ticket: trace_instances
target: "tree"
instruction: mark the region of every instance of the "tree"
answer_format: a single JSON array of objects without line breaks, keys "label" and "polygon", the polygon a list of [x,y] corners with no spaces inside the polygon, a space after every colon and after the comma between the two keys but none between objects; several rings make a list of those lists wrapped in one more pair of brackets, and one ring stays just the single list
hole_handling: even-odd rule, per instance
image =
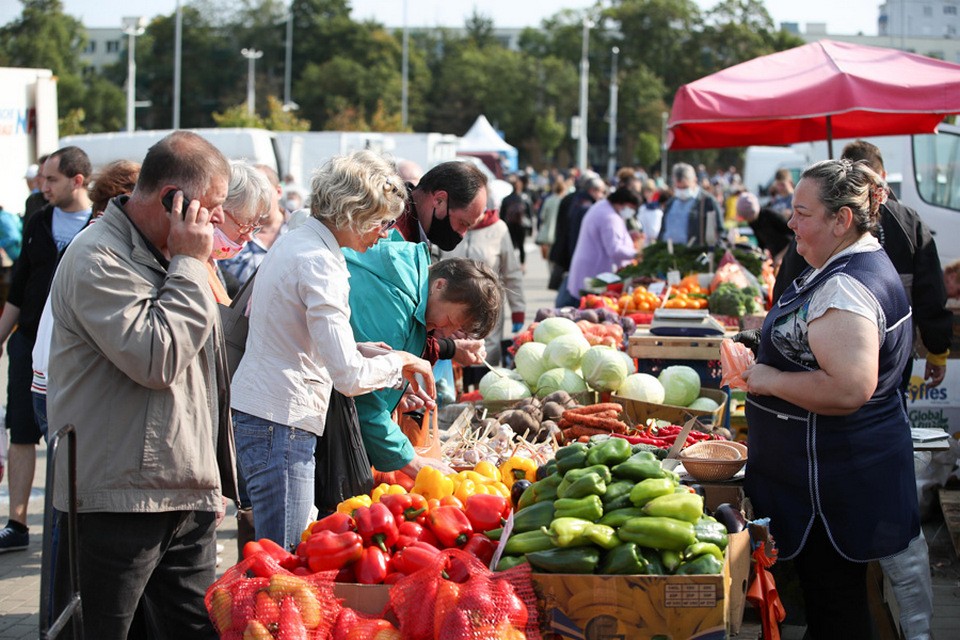
[{"label": "tree", "polygon": [[255,113],[251,115],[248,112],[246,104],[242,103],[227,108],[223,113],[213,112],[212,117],[217,127],[227,128],[234,127],[265,128],[263,119]]},{"label": "tree", "polygon": [[277,131],[309,131],[311,121],[297,117],[293,111],[288,111],[284,109],[282,101],[276,97],[271,95],[267,97],[267,115],[263,118],[264,127],[270,130]]}]

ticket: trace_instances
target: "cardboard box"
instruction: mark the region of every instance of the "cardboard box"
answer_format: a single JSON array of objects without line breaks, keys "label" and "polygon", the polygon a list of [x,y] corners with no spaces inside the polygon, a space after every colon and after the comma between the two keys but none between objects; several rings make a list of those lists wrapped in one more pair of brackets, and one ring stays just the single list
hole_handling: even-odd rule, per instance
[{"label": "cardboard box", "polygon": [[[376,585],[370,585],[354,583],[334,583],[334,595],[343,600],[342,605],[363,613],[377,616],[381,616],[389,603],[389,596],[391,585],[380,584]],[[385,618],[395,625],[399,624],[392,611]]]},{"label": "cardboard box", "polygon": [[718,403],[718,408],[712,412],[671,405],[657,404],[630,399],[615,395],[610,399],[623,405],[625,415],[632,425],[642,425],[649,419],[667,420],[674,424],[683,424],[693,416],[700,421],[722,427],[727,404],[727,392],[716,389],[701,388],[700,395],[711,399]]},{"label": "cardboard box", "polygon": [[912,428],[928,428],[941,429],[951,434],[960,432],[960,368],[952,360],[948,365],[943,382],[935,388],[928,388],[924,380],[926,363],[925,359],[916,359],[913,364],[912,374],[909,382],[907,400],[907,412]]},{"label": "cardboard box", "polygon": [[723,573],[718,575],[682,576],[611,576],[533,573],[532,578],[540,601],[541,625],[548,637],[585,638],[649,638],[663,636],[678,640],[721,640],[740,630],[750,569],[750,548],[749,533],[731,535]]}]

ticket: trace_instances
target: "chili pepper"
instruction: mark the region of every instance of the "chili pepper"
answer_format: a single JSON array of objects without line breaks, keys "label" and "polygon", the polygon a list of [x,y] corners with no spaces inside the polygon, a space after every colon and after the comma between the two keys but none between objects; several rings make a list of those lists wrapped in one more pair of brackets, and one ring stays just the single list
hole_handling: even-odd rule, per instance
[{"label": "chili pepper", "polygon": [[517,510],[521,510],[533,504],[543,501],[554,500],[557,496],[557,489],[562,480],[562,476],[558,473],[549,475],[545,478],[534,483],[523,492],[516,506]]},{"label": "chili pepper", "polygon": [[587,452],[586,465],[592,465],[601,464],[610,467],[623,462],[629,458],[632,454],[630,443],[618,438],[609,438],[600,444],[593,447]]},{"label": "chili pepper", "polygon": [[357,531],[363,540],[365,545],[375,545],[385,552],[396,543],[399,536],[396,519],[388,507],[380,502],[367,507],[362,507],[356,510],[354,518],[357,525]]},{"label": "chili pepper", "polygon": [[488,461],[484,460],[475,465],[473,471],[490,480],[499,481],[501,480],[500,472],[494,464]]},{"label": "chili pepper", "polygon": [[440,552],[436,547],[424,542],[415,542],[394,554],[391,559],[391,567],[396,571],[405,575],[409,575],[436,562]]},{"label": "chili pepper", "polygon": [[478,558],[483,563],[488,566],[492,560],[498,545],[482,533],[474,533],[469,538],[463,550]]},{"label": "chili pepper", "polygon": [[559,499],[554,502],[555,510],[554,518],[565,517],[575,517],[587,520],[591,522],[596,522],[602,517],[603,513],[602,503],[598,495],[591,495],[580,498],[571,498]]},{"label": "chili pepper", "polygon": [[618,537],[614,528],[610,526],[599,524],[592,524],[584,531],[584,537],[589,541],[606,550],[610,550],[623,543]]},{"label": "chili pepper", "polygon": [[535,569],[550,573],[592,574],[599,563],[600,553],[598,549],[591,546],[579,547],[556,548],[528,553],[526,555],[528,561]]},{"label": "chili pepper", "polygon": [[304,540],[313,534],[326,530],[332,531],[335,533],[342,533],[348,531],[355,531],[356,527],[354,520],[350,515],[340,512],[336,512],[310,524],[305,531],[306,536],[302,536],[302,540]]},{"label": "chili pepper", "polygon": [[601,496],[606,492],[607,486],[598,473],[590,472],[577,477],[572,481],[565,477],[559,486],[557,492],[558,498],[580,498],[591,495]]},{"label": "chili pepper", "polygon": [[606,491],[601,497],[605,513],[619,509],[633,506],[630,500],[630,493],[635,484],[634,482],[627,480],[618,480],[607,485]]},{"label": "chili pepper", "polygon": [[540,530],[549,535],[554,545],[558,547],[579,546],[585,545],[589,542],[585,537],[586,528],[593,524],[591,521],[572,517],[560,517],[554,519],[548,528],[543,526]]},{"label": "chili pepper", "polygon": [[633,542],[641,546],[659,549],[669,549],[677,551],[681,551],[696,541],[693,524],[672,518],[645,516],[629,520],[619,527],[618,536],[625,541]]},{"label": "chili pepper", "polygon": [[434,499],[441,499],[452,494],[454,489],[453,481],[436,468],[428,466],[423,466],[417,474],[414,487],[411,493],[416,493],[424,496],[427,500]]},{"label": "chili pepper", "polygon": [[499,467],[501,480],[509,489],[516,480],[525,479],[532,482],[536,480],[536,474],[537,464],[531,459],[523,456],[513,455]]},{"label": "chili pepper", "polygon": [[372,500],[369,495],[357,495],[359,496],[354,496],[338,504],[337,508],[337,512],[346,514],[352,516],[355,510],[361,507],[368,507],[372,504]]},{"label": "chili pepper", "polygon": [[681,557],[684,562],[689,562],[704,554],[711,554],[722,563],[724,559],[723,551],[716,545],[712,543],[702,542],[697,542],[687,547],[683,552]]},{"label": "chili pepper", "polygon": [[541,530],[513,534],[509,537],[504,546],[503,553],[510,555],[520,555],[532,552],[554,548],[554,544],[549,534],[545,533]]},{"label": "chili pepper", "polygon": [[522,555],[502,555],[496,567],[496,571],[504,571],[524,563],[527,562],[526,557]]},{"label": "chili pepper", "polygon": [[373,503],[376,503],[380,501],[382,496],[387,495],[398,495],[405,494],[408,492],[402,485],[382,483],[371,491],[370,495]]},{"label": "chili pepper", "polygon": [[413,493],[408,493],[404,494],[388,494],[381,497],[380,503],[386,506],[397,520],[398,524],[404,521],[415,521],[422,524],[426,520],[427,502],[423,496]]},{"label": "chili pepper", "polygon": [[648,478],[634,485],[629,495],[629,499],[634,506],[639,507],[643,506],[652,500],[659,497],[672,494],[674,490],[675,486],[670,478]]},{"label": "chili pepper", "polygon": [[597,524],[601,524],[614,527],[619,527],[627,521],[633,518],[642,517],[645,515],[640,508],[632,507],[626,507],[605,513],[599,520]]},{"label": "chili pepper", "polygon": [[445,547],[461,546],[466,543],[469,536],[474,531],[466,515],[461,509],[451,506],[440,506],[430,512],[428,519],[429,527],[436,536],[439,542]]},{"label": "chili pepper", "polygon": [[673,493],[655,498],[646,503],[643,507],[644,512],[649,516],[658,516],[682,520],[692,524],[697,522],[703,515],[704,500],[698,494],[686,493]]},{"label": "chili pepper", "polygon": [[718,574],[723,572],[723,563],[711,554],[707,553],[698,557],[693,561],[681,564],[677,569],[675,575],[687,575]]},{"label": "chili pepper", "polygon": [[361,553],[363,542],[359,534],[353,532],[335,533],[327,529],[311,535],[304,544],[309,568],[314,572],[336,570],[358,559]]},{"label": "chili pepper", "polygon": [[388,573],[387,564],[389,560],[389,555],[377,546],[368,546],[363,549],[361,557],[357,561],[354,569],[356,574],[357,582],[361,584],[380,584]]},{"label": "chili pepper", "polygon": [[563,478],[572,482],[576,480],[580,477],[589,473],[595,473],[600,476],[604,483],[610,484],[613,479],[611,473],[610,468],[605,465],[592,465],[594,466],[585,467],[571,470],[564,475]]},{"label": "chili pepper", "polygon": [[660,549],[659,552],[660,557],[665,569],[668,573],[673,574],[680,564],[681,560],[680,553],[675,550],[669,549]]},{"label": "chili pepper", "polygon": [[648,574],[651,565],[641,553],[637,545],[631,542],[626,542],[615,547],[606,554],[599,568],[600,573],[611,575],[627,575]]},{"label": "chili pepper", "polygon": [[465,502],[464,511],[474,531],[485,531],[502,525],[510,511],[510,501],[498,495],[473,495]]},{"label": "chili pepper", "polygon": [[552,501],[545,501],[534,504],[514,513],[513,528],[513,533],[520,533],[528,531],[537,530],[542,526],[548,526],[553,519],[555,514],[555,503]]},{"label": "chili pepper", "polygon": [[728,533],[725,526],[712,517],[708,516],[704,516],[694,524],[697,541],[714,543],[721,550],[725,549],[728,543]]},{"label": "chili pepper", "polygon": [[398,526],[398,537],[394,547],[399,550],[417,542],[425,542],[435,547],[439,548],[439,544],[433,533],[425,526],[417,522],[409,521],[405,521]]},{"label": "chili pepper", "polygon": [[[587,454],[587,445],[583,443],[574,443],[558,450],[556,455],[557,467],[557,472],[562,475],[571,470],[585,466]],[[570,451],[562,457],[559,455],[562,450],[576,446],[582,446],[583,448]]]},{"label": "chili pepper", "polygon": [[651,452],[641,452],[633,455],[624,462],[615,466],[612,470],[615,477],[637,481],[641,481],[650,478],[662,478],[667,476],[659,461]]}]

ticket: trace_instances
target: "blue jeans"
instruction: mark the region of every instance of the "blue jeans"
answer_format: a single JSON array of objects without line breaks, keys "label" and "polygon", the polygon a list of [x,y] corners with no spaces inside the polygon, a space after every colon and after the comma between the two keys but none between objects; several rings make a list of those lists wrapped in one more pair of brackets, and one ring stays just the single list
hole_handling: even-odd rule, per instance
[{"label": "blue jeans", "polygon": [[280,424],[235,410],[233,416],[238,467],[247,484],[247,490],[255,516],[257,537],[270,539],[288,549],[299,543],[301,534],[307,523],[314,504],[315,458],[316,435],[305,431]]},{"label": "blue jeans", "polygon": [[36,422],[45,441],[49,441],[47,413],[47,407],[46,403],[47,397],[45,393],[42,394],[34,391],[32,392],[33,402],[33,409]]}]

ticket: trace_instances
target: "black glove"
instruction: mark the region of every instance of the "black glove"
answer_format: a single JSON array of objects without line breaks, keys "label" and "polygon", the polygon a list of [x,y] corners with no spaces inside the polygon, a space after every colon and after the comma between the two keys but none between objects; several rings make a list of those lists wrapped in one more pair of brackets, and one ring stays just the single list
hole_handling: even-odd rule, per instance
[{"label": "black glove", "polygon": [[733,341],[743,344],[751,350],[756,357],[758,353],[758,349],[761,337],[761,329],[755,329],[738,332],[732,338]]}]

